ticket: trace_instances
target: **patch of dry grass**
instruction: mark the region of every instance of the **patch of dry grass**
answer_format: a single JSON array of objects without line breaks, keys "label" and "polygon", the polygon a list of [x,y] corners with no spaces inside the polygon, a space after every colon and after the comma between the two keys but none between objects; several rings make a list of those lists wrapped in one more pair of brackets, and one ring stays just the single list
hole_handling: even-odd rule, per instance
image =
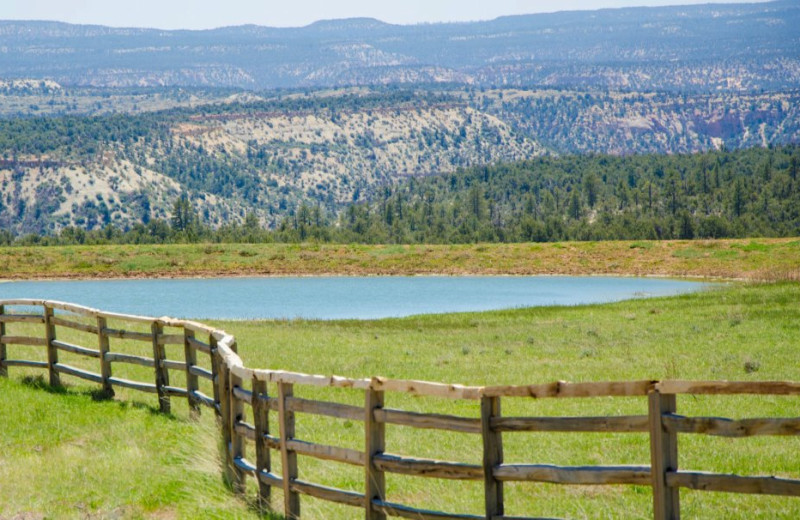
[{"label": "patch of dry grass", "polygon": [[0,248],[0,278],[11,279],[104,277],[179,277],[247,275],[416,275],[435,274],[456,275],[475,274],[498,275],[581,275],[604,274],[654,276],[728,278],[772,281],[800,279],[800,239],[741,239],[704,241],[620,241],[596,242],[444,245],[239,244],[130,245]]}]

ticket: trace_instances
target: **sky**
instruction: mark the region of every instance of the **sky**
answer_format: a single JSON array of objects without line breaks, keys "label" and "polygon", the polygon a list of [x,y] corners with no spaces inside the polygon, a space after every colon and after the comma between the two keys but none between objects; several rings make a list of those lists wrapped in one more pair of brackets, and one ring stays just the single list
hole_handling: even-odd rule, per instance
[{"label": "sky", "polygon": [[[404,24],[486,20],[506,15],[575,10],[644,6],[713,3],[724,3],[711,0],[391,0],[137,0],[0,0],[0,20],[52,20],[82,24],[95,24],[119,27],[147,27],[167,29],[204,29],[225,26],[251,24],[279,27],[292,27],[303,26],[318,20],[357,17],[373,17],[389,23]],[[743,3],[748,0],[727,0],[727,3]]]}]

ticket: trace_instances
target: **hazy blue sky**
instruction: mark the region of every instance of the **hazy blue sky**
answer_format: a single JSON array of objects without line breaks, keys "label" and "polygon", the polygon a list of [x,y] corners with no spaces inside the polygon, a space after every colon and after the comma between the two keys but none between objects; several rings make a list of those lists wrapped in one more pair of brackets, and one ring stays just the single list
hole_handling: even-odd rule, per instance
[{"label": "hazy blue sky", "polygon": [[[272,26],[302,26],[317,20],[363,16],[377,18],[387,22],[403,24],[427,22],[485,20],[504,15],[613,7],[716,3],[711,0],[392,0],[130,0],[124,2],[116,0],[0,0],[0,19],[55,20],[77,23],[98,24],[115,26],[199,29],[232,25],[253,24]],[[727,0],[741,4],[741,0]]]}]

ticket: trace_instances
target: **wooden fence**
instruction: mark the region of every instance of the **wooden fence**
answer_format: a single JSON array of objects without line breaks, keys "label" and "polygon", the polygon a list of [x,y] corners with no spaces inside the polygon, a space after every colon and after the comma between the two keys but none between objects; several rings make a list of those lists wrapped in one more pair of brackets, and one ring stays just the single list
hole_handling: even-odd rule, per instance
[{"label": "wooden fence", "polygon": [[[779,418],[734,420],[709,417],[685,417],[677,414],[676,396],[686,394],[734,395],[739,394],[800,395],[800,382],[735,382],[649,381],[570,383],[563,382],[517,386],[466,386],[386,378],[355,379],[246,368],[237,353],[235,339],[229,334],[192,321],[123,315],[60,302],[36,300],[0,300],[0,375],[7,376],[9,367],[32,367],[47,371],[51,385],[59,385],[62,376],[71,376],[97,383],[110,395],[116,386],[156,394],[161,411],[169,412],[171,397],[186,398],[193,413],[203,406],[215,409],[226,448],[226,472],[235,490],[244,493],[246,476],[256,478],[260,503],[269,504],[271,487],[282,488],[286,518],[300,518],[300,497],[305,495],[364,509],[365,519],[376,520],[393,516],[421,520],[520,519],[505,515],[503,485],[510,481],[527,481],[574,485],[635,485],[652,487],[655,519],[680,518],[679,488],[740,493],[800,496],[800,480],[763,476],[742,476],[679,470],[678,433],[736,437],[763,435],[800,435],[800,418]],[[649,434],[651,459],[650,466],[558,466],[539,464],[505,464],[503,457],[503,435],[518,432],[636,432]],[[390,501],[386,496],[385,475],[391,473],[447,479],[484,481],[485,509],[478,515],[424,510]],[[474,434],[482,437],[482,465],[407,457],[390,453],[385,436],[385,424]],[[505,399],[639,397],[648,401],[648,415],[588,417],[509,417],[502,414],[501,404]],[[364,422],[363,451],[312,443],[295,438],[295,413],[310,414]],[[363,467],[363,492],[346,491],[299,479],[298,455]],[[384,407],[384,398],[387,392],[480,402],[480,417],[467,417],[406,411]],[[363,407],[294,397],[295,386],[346,388],[363,393]],[[130,363],[153,368],[153,381],[143,382],[114,377],[113,364]],[[111,338],[151,343],[152,357],[112,351]],[[9,358],[8,345],[38,346],[46,352],[46,362]],[[58,331],[63,328],[81,331],[97,337],[95,348],[60,341]],[[60,351],[97,359],[97,371],[88,371],[58,361]],[[15,336],[5,334],[8,323],[40,324],[41,336]],[[151,332],[136,332],[107,326],[110,320],[148,328]],[[183,344],[183,360],[168,360],[165,346]],[[170,386],[170,371],[185,373],[185,387]],[[282,470],[280,476],[272,471],[272,451],[279,454]],[[211,381],[213,396],[199,391],[199,380]],[[255,442],[255,459],[245,456],[246,439]],[[278,432],[269,432],[269,413],[277,413]],[[198,366],[198,354],[210,357],[210,370]],[[179,334],[165,333],[165,328],[181,330]],[[277,389],[268,395],[268,384]]]}]

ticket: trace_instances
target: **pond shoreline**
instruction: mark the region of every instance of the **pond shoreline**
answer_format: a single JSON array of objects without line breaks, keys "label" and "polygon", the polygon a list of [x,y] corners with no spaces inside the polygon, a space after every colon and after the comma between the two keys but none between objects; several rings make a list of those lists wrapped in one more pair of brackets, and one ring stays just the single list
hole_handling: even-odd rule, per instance
[{"label": "pond shoreline", "polygon": [[119,276],[115,274],[94,276],[79,274],[74,274],[33,277],[0,278],[0,284],[18,282],[75,281],[115,281],[138,280],[197,280],[259,278],[270,279],[293,278],[352,278],[356,277],[373,278],[401,278],[450,277],[454,278],[465,277],[486,277],[509,278],[535,277],[548,278],[573,276],[578,277],[589,277],[640,278],[710,282],[719,281],[742,282],[751,281],[747,278],[725,278],[717,276],[699,275],[614,273],[592,272],[563,274],[559,272],[530,274],[522,273],[467,272],[459,273],[438,272],[410,273],[367,273],[359,274],[336,272],[308,273],[263,274],[255,272],[223,272],[211,271],[206,273],[165,273],[156,274],[138,273],[126,276]]}]

